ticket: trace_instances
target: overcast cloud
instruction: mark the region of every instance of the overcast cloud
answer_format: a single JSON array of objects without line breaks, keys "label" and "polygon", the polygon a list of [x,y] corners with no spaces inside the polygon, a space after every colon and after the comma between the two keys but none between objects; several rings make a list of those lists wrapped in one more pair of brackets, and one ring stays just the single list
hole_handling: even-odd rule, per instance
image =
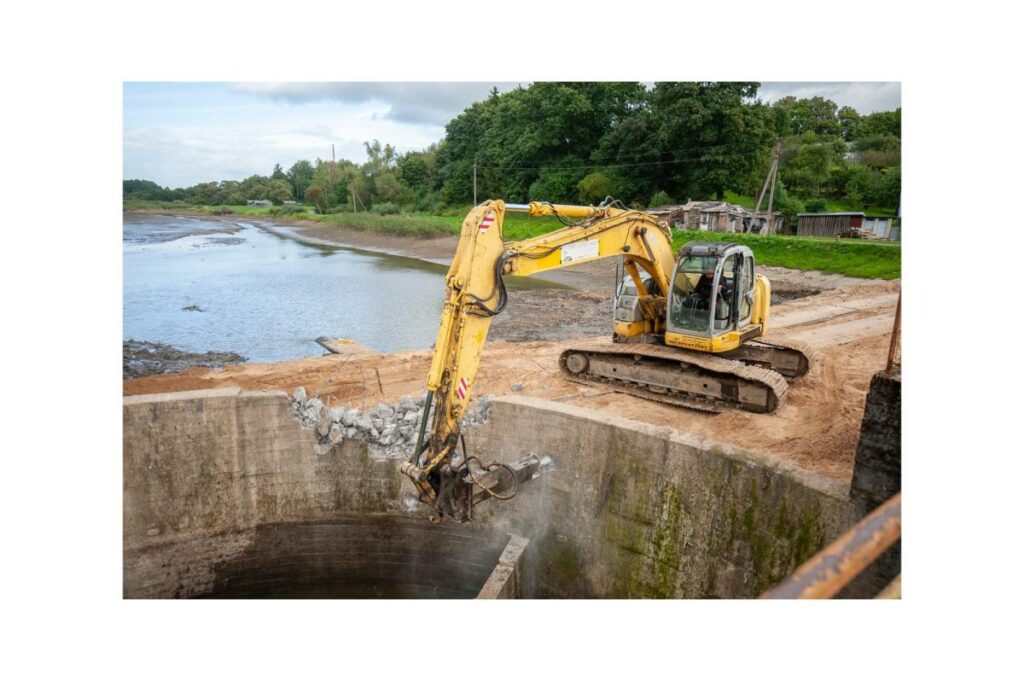
[{"label": "overcast cloud", "polygon": [[386,117],[401,122],[443,125],[460,113],[472,103],[486,98],[493,87],[497,87],[500,92],[515,88],[516,83],[240,83],[228,85],[235,91],[296,104],[323,101],[331,101],[359,104],[379,103],[387,108]]},{"label": "overcast cloud", "polygon": [[[361,162],[366,158],[363,143],[375,139],[392,144],[401,152],[423,148],[443,138],[445,124],[475,101],[485,98],[493,86],[504,92],[519,84],[515,83],[128,83],[124,87],[124,178],[149,179],[168,187],[188,186],[201,182],[244,178],[253,174],[269,174],[276,162],[286,168],[299,159],[331,158],[333,144],[337,158]],[[900,107],[900,83],[861,83],[763,83],[758,96],[769,102],[791,94],[798,97],[823,96],[864,113]]]}]

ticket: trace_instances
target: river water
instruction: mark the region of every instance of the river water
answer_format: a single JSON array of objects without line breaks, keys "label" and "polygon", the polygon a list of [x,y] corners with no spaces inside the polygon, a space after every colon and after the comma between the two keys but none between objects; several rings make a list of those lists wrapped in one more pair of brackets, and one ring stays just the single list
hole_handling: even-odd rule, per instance
[{"label": "river water", "polygon": [[251,361],[264,362],[324,354],[313,339],[322,336],[350,338],[380,351],[430,348],[435,338],[443,303],[445,266],[415,259],[322,245],[309,245],[246,222],[231,223],[184,217],[150,215],[125,217],[123,224],[123,338],[166,343],[191,352],[220,351],[241,353]]}]

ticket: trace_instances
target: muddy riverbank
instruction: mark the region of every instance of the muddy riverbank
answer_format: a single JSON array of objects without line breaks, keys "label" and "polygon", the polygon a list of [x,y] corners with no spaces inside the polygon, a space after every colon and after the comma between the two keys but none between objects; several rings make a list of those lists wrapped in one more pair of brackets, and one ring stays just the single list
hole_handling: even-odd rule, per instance
[{"label": "muddy riverbank", "polygon": [[123,342],[123,380],[157,375],[167,373],[177,373],[193,368],[222,368],[229,365],[243,363],[248,359],[238,353],[209,351],[203,353],[187,352],[166,344],[128,339]]}]

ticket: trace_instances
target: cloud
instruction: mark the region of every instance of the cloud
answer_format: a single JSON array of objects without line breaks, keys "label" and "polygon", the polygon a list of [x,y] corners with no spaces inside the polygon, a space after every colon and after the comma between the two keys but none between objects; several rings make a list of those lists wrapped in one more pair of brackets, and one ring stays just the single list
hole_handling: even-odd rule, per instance
[{"label": "cloud", "polygon": [[758,92],[760,99],[770,102],[789,95],[799,98],[824,97],[835,101],[839,107],[850,106],[862,114],[894,109],[901,106],[901,84],[897,82],[763,82]]},{"label": "cloud", "polygon": [[236,92],[297,104],[326,101],[333,101],[351,104],[380,104],[386,109],[377,116],[400,122],[415,124],[444,125],[474,102],[485,98],[493,86],[503,91],[514,88],[517,84],[503,83],[329,83],[325,82],[287,83],[263,83],[230,83],[229,88]]}]

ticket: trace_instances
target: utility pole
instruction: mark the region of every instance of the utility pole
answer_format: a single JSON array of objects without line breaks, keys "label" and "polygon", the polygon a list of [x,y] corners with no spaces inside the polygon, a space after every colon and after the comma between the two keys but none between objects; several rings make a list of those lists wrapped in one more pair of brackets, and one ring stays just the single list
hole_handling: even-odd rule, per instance
[{"label": "utility pole", "polygon": [[474,159],[473,170],[473,205],[476,206],[477,204],[477,163]]},{"label": "utility pole", "polygon": [[333,142],[332,144],[332,162],[336,162],[335,150],[335,146]]},{"label": "utility pole", "polygon": [[777,177],[777,169],[781,154],[781,150],[782,144],[781,140],[777,140],[774,148],[772,161],[763,187],[758,196],[754,210],[754,219],[756,220],[760,210],[761,203],[766,192],[770,189],[768,207],[768,220],[771,221],[771,213]]}]

